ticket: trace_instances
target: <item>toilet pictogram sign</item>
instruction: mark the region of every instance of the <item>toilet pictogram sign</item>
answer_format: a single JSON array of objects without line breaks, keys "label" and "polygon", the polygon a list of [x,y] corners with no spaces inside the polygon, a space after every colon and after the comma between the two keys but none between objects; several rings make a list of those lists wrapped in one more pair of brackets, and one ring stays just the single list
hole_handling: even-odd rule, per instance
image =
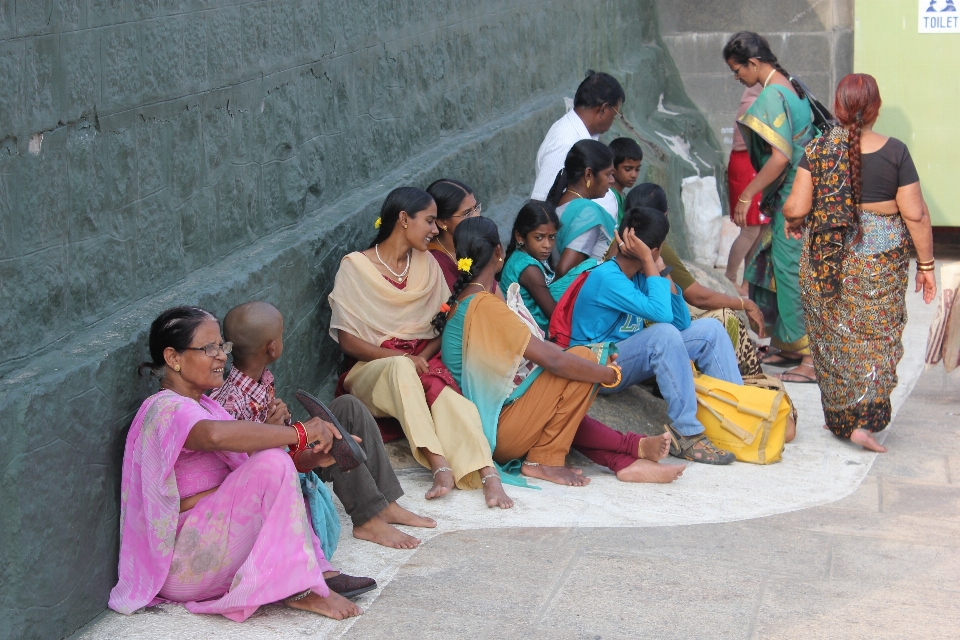
[{"label": "toilet pictogram sign", "polygon": [[918,0],[918,33],[960,33],[960,14],[954,0]]}]

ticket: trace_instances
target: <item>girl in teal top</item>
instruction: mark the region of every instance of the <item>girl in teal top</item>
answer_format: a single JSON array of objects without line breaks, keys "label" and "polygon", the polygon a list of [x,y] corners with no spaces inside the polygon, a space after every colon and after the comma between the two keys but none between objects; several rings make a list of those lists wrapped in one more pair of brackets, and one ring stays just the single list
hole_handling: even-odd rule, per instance
[{"label": "girl in teal top", "polygon": [[515,221],[506,253],[507,257],[499,280],[500,288],[505,291],[515,282],[519,284],[521,297],[525,305],[541,329],[546,332],[556,303],[579,273],[596,264],[595,260],[586,260],[558,279],[552,264],[552,254],[558,232],[562,227],[553,207],[548,203],[532,200],[522,207]]}]

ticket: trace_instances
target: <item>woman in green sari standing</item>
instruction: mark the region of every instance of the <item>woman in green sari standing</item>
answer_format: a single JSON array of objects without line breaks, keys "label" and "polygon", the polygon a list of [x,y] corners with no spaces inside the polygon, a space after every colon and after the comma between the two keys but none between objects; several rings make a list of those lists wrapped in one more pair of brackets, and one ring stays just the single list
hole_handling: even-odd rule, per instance
[{"label": "woman in green sari standing", "polygon": [[738,122],[757,175],[738,196],[738,203],[733,213],[736,223],[744,221],[754,195],[763,192],[761,211],[773,220],[762,233],[760,243],[745,271],[745,280],[750,283],[750,298],[763,310],[771,338],[771,344],[780,351],[767,356],[762,362],[774,365],[798,364],[779,376],[783,381],[810,383],[817,382],[805,324],[799,284],[799,265],[802,242],[784,234],[783,204],[790,193],[805,146],[819,133],[814,126],[810,104],[801,86],[780,66],[766,39],[754,32],[739,32],[723,48],[724,59],[738,81],[749,87],[762,84],[764,88],[759,97]]}]

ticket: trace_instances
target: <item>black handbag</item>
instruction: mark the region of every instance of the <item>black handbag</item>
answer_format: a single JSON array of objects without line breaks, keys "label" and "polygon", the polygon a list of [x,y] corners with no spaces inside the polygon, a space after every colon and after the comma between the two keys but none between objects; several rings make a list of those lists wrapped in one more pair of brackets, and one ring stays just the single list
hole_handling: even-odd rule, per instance
[{"label": "black handbag", "polygon": [[811,108],[813,119],[813,124],[821,133],[829,130],[838,124],[832,113],[825,107],[799,78],[791,77],[791,79],[796,81],[801,87],[806,95]]}]

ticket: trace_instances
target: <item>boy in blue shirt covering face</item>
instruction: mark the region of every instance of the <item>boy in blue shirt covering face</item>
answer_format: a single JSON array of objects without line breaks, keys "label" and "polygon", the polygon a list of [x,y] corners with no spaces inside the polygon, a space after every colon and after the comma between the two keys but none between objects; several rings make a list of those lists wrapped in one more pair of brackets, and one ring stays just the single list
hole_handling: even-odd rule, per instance
[{"label": "boy in blue shirt covering face", "polygon": [[659,249],[669,230],[668,217],[655,209],[639,207],[627,210],[617,235],[618,255],[594,269],[586,279],[574,305],[571,345],[615,341],[619,350],[617,362],[622,371],[622,383],[611,389],[601,388],[600,393],[615,393],[651,377],[655,377],[668,409],[677,443],[670,453],[687,460],[710,464],[728,464],[735,459],[732,453],[714,447],[704,434],[704,428],[696,418],[697,402],[690,360],[704,374],[738,384],[743,384],[734,350],[723,324],[711,318],[692,321],[681,291],[672,281],[659,255]]}]

